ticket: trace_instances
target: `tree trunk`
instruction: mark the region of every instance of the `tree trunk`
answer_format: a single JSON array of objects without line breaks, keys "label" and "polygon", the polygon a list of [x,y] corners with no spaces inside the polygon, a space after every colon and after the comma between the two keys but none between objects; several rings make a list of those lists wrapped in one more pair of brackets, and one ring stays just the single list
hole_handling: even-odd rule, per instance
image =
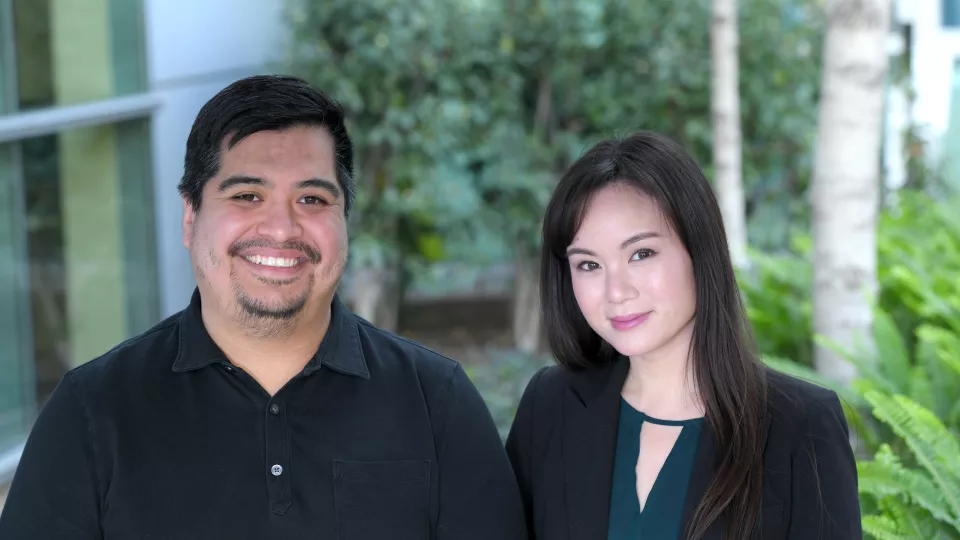
[{"label": "tree trunk", "polygon": [[529,354],[535,353],[539,348],[541,336],[541,323],[539,307],[539,269],[538,258],[519,251],[515,259],[515,269],[513,311],[513,334],[515,347],[522,352]]},{"label": "tree trunk", "polygon": [[352,311],[357,315],[363,318],[380,328],[394,333],[398,329],[400,303],[402,295],[400,274],[397,266],[382,268],[366,267],[356,269],[352,274],[351,285]]},{"label": "tree trunk", "polygon": [[731,256],[735,266],[742,267],[747,264],[747,233],[742,174],[742,149],[739,80],[737,0],[712,0],[711,42],[712,62],[712,77],[711,102],[713,129],[713,156],[716,186]]},{"label": "tree trunk", "polygon": [[[891,8],[890,0],[829,0],[828,25],[824,50],[820,108],[814,176],[811,188],[814,248],[814,327],[816,332],[848,351],[871,346],[872,305],[877,289],[877,255],[876,238],[884,89],[888,62],[886,47]],[[818,344],[814,354],[818,371],[841,382],[849,382],[855,375],[855,368],[834,352]]]}]

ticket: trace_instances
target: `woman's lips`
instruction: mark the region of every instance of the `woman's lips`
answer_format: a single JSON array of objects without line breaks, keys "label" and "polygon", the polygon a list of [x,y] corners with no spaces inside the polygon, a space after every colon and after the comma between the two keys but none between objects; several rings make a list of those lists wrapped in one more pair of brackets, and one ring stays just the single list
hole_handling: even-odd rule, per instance
[{"label": "woman's lips", "polygon": [[639,313],[622,316],[619,316],[610,318],[611,325],[615,330],[622,331],[634,328],[644,323],[652,312],[646,312],[644,313]]}]

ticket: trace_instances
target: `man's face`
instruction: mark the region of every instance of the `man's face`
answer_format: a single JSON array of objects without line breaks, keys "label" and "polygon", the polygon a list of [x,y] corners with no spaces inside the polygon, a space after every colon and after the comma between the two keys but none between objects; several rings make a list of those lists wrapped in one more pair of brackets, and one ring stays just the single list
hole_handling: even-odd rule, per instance
[{"label": "man's face", "polygon": [[336,179],[334,141],[326,129],[311,126],[299,126],[280,131],[264,131],[252,134],[229,150],[223,145],[219,172],[203,188],[201,209],[196,212],[188,202],[184,202],[183,242],[190,252],[198,285],[206,310],[215,307],[219,313],[240,323],[255,335],[271,338],[291,330],[301,312],[327,308],[346,264],[347,254],[347,229],[344,208],[345,196]]}]

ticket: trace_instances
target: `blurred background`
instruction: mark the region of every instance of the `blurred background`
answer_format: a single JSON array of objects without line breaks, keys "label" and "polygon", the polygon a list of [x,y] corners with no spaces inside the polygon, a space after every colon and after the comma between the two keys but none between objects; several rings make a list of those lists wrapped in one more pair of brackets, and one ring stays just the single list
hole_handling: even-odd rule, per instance
[{"label": "blurred background", "polygon": [[[559,173],[593,142],[644,128],[667,134],[691,150],[715,184],[751,319],[766,363],[839,390],[844,400],[859,460],[865,529],[875,538],[960,538],[960,201],[960,0],[738,0],[0,0],[0,504],[35,416],[62,375],[186,306],[195,283],[180,237],[181,203],[177,193],[187,133],[198,110],[214,93],[238,78],[263,72],[300,74],[344,103],[358,151],[359,198],[351,232],[351,263],[340,293],[354,311],[384,328],[412,338],[461,362],[481,390],[504,436],[531,373],[550,362],[538,324],[536,260],[540,216]],[[851,58],[868,72],[857,82],[843,76]]]}]

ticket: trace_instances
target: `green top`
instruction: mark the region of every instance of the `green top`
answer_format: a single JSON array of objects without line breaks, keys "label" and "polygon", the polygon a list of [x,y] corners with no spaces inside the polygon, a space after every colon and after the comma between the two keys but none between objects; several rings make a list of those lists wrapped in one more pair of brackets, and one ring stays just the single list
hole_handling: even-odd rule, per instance
[{"label": "green top", "polygon": [[[608,540],[634,540],[645,539],[668,540],[680,538],[682,516],[690,475],[698,446],[703,418],[678,421],[672,421],[656,419],[636,410],[622,399],[621,404],[610,507]],[[681,426],[682,430],[656,478],[641,513],[637,492],[636,466],[640,450],[640,431],[645,422],[668,426]]]}]

